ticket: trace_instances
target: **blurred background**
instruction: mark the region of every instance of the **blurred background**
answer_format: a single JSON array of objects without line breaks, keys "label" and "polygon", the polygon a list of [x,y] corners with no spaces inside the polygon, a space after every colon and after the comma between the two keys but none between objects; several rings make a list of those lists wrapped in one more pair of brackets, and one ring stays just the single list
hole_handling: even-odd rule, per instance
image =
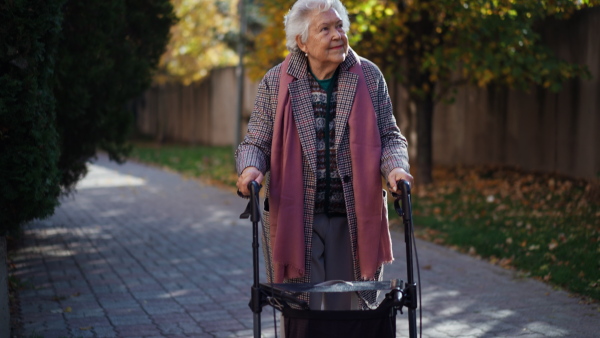
[{"label": "blurred background", "polygon": [[[359,54],[375,62],[385,73],[399,126],[410,142],[410,151],[420,182],[431,182],[431,163],[449,165],[500,164],[547,172],[558,172],[578,177],[595,178],[600,174],[600,140],[598,134],[600,51],[595,31],[600,31],[600,12],[593,2],[575,1],[344,1],[351,16],[350,44]],[[239,142],[252,109],[258,81],[269,68],[282,61],[286,53],[284,46],[283,18],[292,1],[263,0],[259,1],[174,1],[175,11],[180,20],[172,29],[172,35],[154,84],[136,103],[136,130],[159,141],[176,141],[195,144],[230,145]],[[240,41],[244,43],[242,52],[243,64],[247,70],[243,79],[243,93],[238,93]],[[246,26],[242,40],[238,34],[242,21]],[[244,6],[244,18],[239,18],[238,9]],[[237,116],[240,97],[242,101],[241,116]],[[234,123],[240,117],[242,124]]]}]

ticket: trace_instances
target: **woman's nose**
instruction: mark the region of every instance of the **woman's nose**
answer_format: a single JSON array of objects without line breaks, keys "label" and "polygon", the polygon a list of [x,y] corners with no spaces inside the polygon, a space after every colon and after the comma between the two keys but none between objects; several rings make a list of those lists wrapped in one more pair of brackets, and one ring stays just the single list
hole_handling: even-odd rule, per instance
[{"label": "woman's nose", "polygon": [[341,39],[342,34],[339,30],[335,30],[335,33],[333,35],[333,39]]}]

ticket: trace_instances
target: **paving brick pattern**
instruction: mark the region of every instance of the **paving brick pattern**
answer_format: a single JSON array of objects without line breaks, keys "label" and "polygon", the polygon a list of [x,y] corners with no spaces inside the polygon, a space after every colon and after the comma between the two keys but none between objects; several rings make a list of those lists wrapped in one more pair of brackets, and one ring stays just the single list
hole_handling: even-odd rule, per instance
[{"label": "paving brick pattern", "polygon": [[[166,171],[130,162],[122,166],[110,162],[102,155],[90,168],[90,174],[81,182],[77,193],[64,199],[53,217],[25,225],[25,243],[12,258],[15,267],[13,272],[27,287],[19,293],[23,325],[18,336],[28,337],[252,337],[253,317],[247,305],[252,281],[251,228],[249,221],[238,218],[247,203],[233,194]],[[423,337],[599,337],[600,319],[598,306],[580,304],[579,300],[537,281],[519,277],[514,273],[430,243],[417,241],[422,272]],[[399,260],[386,269],[386,278],[403,278],[405,274],[403,235],[393,232],[395,256]],[[271,308],[266,308],[261,317],[263,337],[275,337],[274,323]],[[406,314],[397,316],[397,337],[408,337]]]}]

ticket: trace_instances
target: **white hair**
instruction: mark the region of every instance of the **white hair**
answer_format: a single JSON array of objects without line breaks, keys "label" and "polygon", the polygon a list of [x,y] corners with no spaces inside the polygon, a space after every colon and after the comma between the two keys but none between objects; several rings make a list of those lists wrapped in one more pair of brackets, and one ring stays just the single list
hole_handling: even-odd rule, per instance
[{"label": "white hair", "polygon": [[297,36],[301,36],[301,42],[306,42],[308,38],[310,19],[314,11],[325,12],[333,8],[342,19],[342,26],[344,31],[348,32],[350,24],[348,13],[345,7],[340,0],[297,0],[284,18],[284,22],[286,35],[286,47],[291,52],[296,52],[300,50],[297,44],[296,39]]}]

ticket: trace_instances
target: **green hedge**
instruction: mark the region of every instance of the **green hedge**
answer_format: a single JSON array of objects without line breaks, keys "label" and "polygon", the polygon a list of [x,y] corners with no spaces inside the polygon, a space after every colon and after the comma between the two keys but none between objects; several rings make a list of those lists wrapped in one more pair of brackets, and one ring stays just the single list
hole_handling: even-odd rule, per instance
[{"label": "green hedge", "polygon": [[62,152],[59,163],[62,187],[68,192],[86,172],[86,162],[95,156],[97,149],[105,150],[113,160],[122,161],[129,151],[127,141],[132,125],[133,113],[127,109],[127,103],[149,87],[155,69],[168,41],[170,28],[175,21],[172,4],[167,0],[105,0],[83,1],[71,0],[65,5],[63,29],[57,60],[57,73],[55,93],[57,100],[57,124],[61,139]]},{"label": "green hedge", "polygon": [[0,6],[0,85],[0,234],[16,229],[23,222],[51,214],[57,204],[57,198],[60,192],[57,165],[59,154],[58,136],[55,126],[54,97],[52,91],[52,84],[57,43],[61,26],[62,15],[60,9],[65,0],[39,0],[37,1],[5,1]]},{"label": "green hedge", "polygon": [[61,193],[69,193],[86,172],[86,163],[95,156],[98,149],[106,150],[112,160],[121,161],[128,152],[128,133],[132,126],[133,112],[127,109],[127,103],[149,87],[155,69],[168,41],[170,28],[176,20],[171,2],[167,0],[15,0],[0,2],[0,234],[16,229],[22,223],[52,214]]}]

